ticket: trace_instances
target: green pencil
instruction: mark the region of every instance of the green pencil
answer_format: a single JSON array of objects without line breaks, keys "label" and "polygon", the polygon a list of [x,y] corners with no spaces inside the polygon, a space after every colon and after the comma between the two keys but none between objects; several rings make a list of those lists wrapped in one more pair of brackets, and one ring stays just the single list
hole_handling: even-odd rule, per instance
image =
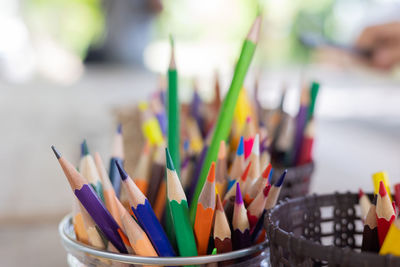
[{"label": "green pencil", "polygon": [[319,83],[315,82],[312,82],[310,90],[310,102],[308,110],[307,118],[307,122],[309,122],[312,117],[313,117],[315,106],[317,96],[319,91],[319,87],[320,87]]},{"label": "green pencil", "polygon": [[171,55],[169,67],[168,72],[168,80],[167,103],[168,133],[168,148],[171,154],[172,159],[174,164],[178,168],[176,170],[179,176],[180,172],[180,151],[179,147],[180,135],[179,109],[178,92],[178,77],[176,67],[174,52],[174,42],[172,36],[170,37],[171,45]]},{"label": "green pencil", "polygon": [[189,213],[188,206],[185,194],[181,185],[177,174],[174,167],[171,157],[167,148],[166,149],[167,192],[168,203],[172,217],[175,231],[178,248],[180,256],[197,256],[197,251],[196,244],[192,227],[189,218]]},{"label": "green pencil", "polygon": [[196,213],[197,201],[203,186],[206,179],[207,171],[209,170],[211,163],[217,159],[218,151],[221,140],[226,140],[228,137],[238,96],[256,48],[259,37],[259,32],[261,25],[261,16],[259,15],[255,20],[243,44],[240,56],[236,66],[235,70],[229,90],[223,102],[219,113],[212,140],[206,156],[196,188],[192,200],[190,214],[192,219]]}]

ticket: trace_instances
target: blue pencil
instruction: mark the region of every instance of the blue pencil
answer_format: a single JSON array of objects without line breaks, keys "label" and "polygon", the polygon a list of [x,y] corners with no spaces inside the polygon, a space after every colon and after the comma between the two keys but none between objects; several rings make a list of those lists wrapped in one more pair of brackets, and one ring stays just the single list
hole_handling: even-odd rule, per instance
[{"label": "blue pencil", "polygon": [[175,256],[174,251],[166,235],[153,210],[148,200],[147,199],[133,181],[128,175],[119,162],[116,162],[116,165],[120,174],[120,176],[127,192],[128,197],[131,208],[137,219],[140,225],[145,231],[158,254],[163,257],[171,257]]},{"label": "blue pencil", "polygon": [[123,165],[124,155],[123,145],[122,126],[120,123],[117,128],[117,131],[114,138],[114,142],[113,147],[112,156],[110,160],[109,172],[109,176],[115,192],[117,197],[121,196],[120,195],[121,183],[120,175],[118,170],[116,166],[116,162],[118,162],[121,166]]}]

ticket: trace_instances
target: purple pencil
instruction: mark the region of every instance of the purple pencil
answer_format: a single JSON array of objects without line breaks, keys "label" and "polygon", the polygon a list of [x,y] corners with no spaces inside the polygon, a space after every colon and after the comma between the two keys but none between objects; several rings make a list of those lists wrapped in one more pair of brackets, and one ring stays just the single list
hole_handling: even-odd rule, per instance
[{"label": "purple pencil", "polygon": [[247,215],[247,212],[243,202],[242,196],[239,183],[236,183],[236,195],[232,221],[233,229],[233,249],[236,250],[248,247],[251,245],[250,227]]},{"label": "purple pencil", "polygon": [[70,184],[70,185],[76,196],[92,218],[102,232],[113,245],[122,253],[129,253],[124,245],[119,232],[123,232],[122,231],[116,222],[91,187],[70,162],[65,159],[56,149],[53,145],[52,149],[62,168]]}]

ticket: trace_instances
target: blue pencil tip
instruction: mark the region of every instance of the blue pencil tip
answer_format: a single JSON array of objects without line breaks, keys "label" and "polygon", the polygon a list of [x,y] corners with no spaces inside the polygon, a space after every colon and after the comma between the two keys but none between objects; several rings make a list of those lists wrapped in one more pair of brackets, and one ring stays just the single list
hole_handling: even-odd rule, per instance
[{"label": "blue pencil tip", "polygon": [[271,168],[271,170],[269,174],[268,181],[270,185],[271,183],[274,170],[274,168]]},{"label": "blue pencil tip", "polygon": [[124,169],[117,160],[116,162],[115,160],[115,163],[120,174],[120,176],[123,181],[127,179],[128,177],[128,175]]},{"label": "blue pencil tip", "polygon": [[240,156],[244,154],[244,140],[243,136],[241,136],[239,144],[237,150],[237,155]]},{"label": "blue pencil tip", "polygon": [[280,187],[282,185],[284,180],[287,173],[287,170],[284,170],[284,171],[277,182],[275,183],[275,187]]},{"label": "blue pencil tip", "polygon": [[87,143],[85,138],[81,144],[81,157],[83,157],[89,154],[89,151]]},{"label": "blue pencil tip", "polygon": [[117,132],[118,134],[122,134],[122,125],[120,122],[117,127]]}]

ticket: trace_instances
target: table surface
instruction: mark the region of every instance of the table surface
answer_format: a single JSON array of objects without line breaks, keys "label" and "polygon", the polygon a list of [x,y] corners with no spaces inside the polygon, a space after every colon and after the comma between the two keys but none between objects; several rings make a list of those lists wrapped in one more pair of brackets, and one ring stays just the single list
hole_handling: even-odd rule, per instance
[{"label": "table surface", "polygon": [[[2,93],[0,100],[0,119],[3,127],[0,143],[0,155],[3,181],[0,190],[0,261],[7,261],[2,266],[20,266],[29,262],[29,266],[64,266],[65,256],[57,232],[57,224],[71,208],[71,191],[50,149],[53,143],[59,150],[76,164],[79,156],[79,144],[83,138],[87,138],[89,146],[100,153],[105,158],[109,156],[113,131],[115,124],[112,114],[113,109],[118,106],[135,102],[147,96],[157,85],[157,75],[140,70],[112,66],[88,68],[82,78],[75,84],[68,86],[61,86],[44,81],[37,80],[21,85],[10,84],[0,81],[0,89]],[[315,149],[316,169],[312,185],[312,192],[327,193],[335,191],[357,191],[360,186],[366,191],[372,191],[371,173],[381,170],[387,170],[392,183],[400,182],[400,143],[398,139],[400,132],[400,106],[397,101],[400,97],[400,83],[375,74],[323,69],[311,66],[307,71],[307,77],[316,77],[323,84],[316,109],[316,132]],[[299,68],[267,70],[260,84],[263,92],[276,87],[284,80],[291,86],[298,85],[300,74]]]}]

